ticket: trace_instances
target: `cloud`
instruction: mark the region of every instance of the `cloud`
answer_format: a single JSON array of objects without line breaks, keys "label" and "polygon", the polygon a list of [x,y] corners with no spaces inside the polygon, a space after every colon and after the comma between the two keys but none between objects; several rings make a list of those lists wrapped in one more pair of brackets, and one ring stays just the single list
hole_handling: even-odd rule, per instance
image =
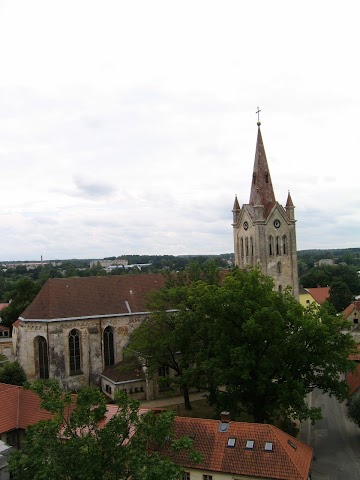
[{"label": "cloud", "polygon": [[93,180],[87,179],[79,175],[73,177],[74,183],[77,189],[74,193],[87,198],[94,199],[102,198],[111,196],[116,190],[116,187],[109,183]]}]

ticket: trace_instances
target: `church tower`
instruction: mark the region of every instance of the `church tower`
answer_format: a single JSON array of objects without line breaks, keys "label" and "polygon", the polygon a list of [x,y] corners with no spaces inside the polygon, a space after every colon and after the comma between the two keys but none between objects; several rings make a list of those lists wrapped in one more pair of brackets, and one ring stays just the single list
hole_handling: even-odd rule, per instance
[{"label": "church tower", "polygon": [[249,203],[241,207],[236,196],[233,209],[233,220],[235,263],[240,269],[259,266],[262,273],[273,278],[276,290],[280,292],[290,285],[293,295],[297,299],[299,294],[295,222],[294,207],[290,194],[289,192],[285,208],[276,201],[273,188],[260,128],[260,122],[258,121],[258,131],[254,165]]}]

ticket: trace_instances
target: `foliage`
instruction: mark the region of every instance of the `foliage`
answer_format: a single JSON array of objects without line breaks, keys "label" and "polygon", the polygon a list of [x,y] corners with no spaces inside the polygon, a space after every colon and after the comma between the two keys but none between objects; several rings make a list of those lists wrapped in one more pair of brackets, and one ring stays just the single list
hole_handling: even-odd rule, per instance
[{"label": "foliage", "polygon": [[22,386],[26,383],[27,379],[25,372],[21,365],[16,361],[14,362],[9,362],[5,364],[0,370],[0,383],[3,383]]},{"label": "foliage", "polygon": [[351,419],[360,427],[360,397],[354,397],[356,398],[352,398],[349,404],[348,414]]},{"label": "foliage", "polygon": [[191,453],[192,441],[186,437],[174,441],[170,440],[173,418],[172,412],[139,414],[139,403],[122,395],[117,398],[118,410],[107,422],[103,422],[107,406],[100,391],[88,387],[80,391],[74,407],[72,396],[68,393],[64,394],[56,381],[41,382],[37,380],[31,388],[41,397],[41,405],[54,415],[53,419],[40,422],[28,428],[26,437],[22,450],[14,452],[10,459],[9,466],[13,480],[39,480],[50,478],[54,480],[95,480],[99,479],[112,480],[176,480],[181,478],[180,469],[158,452],[161,446],[170,443],[173,449],[187,449]]},{"label": "foliage", "polygon": [[20,315],[25,309],[32,301],[40,290],[40,284],[31,280],[27,278],[19,279],[6,294],[7,300],[11,302],[9,306],[2,310],[1,315],[3,324],[9,326],[15,321],[17,320]]},{"label": "foliage", "polygon": [[[228,274],[221,285],[199,281],[180,286],[170,286],[163,293],[155,313],[139,335],[143,344],[137,344],[140,352],[144,352],[154,363],[171,365],[169,358],[175,352],[184,353],[184,366],[178,377],[186,379],[186,384],[209,391],[209,401],[221,409],[229,409],[234,417],[244,410],[258,422],[271,421],[276,418],[287,416],[302,419],[319,417],[319,410],[307,406],[304,400],[306,394],[316,387],[341,399],[346,398],[347,390],[345,382],[339,379],[339,374],[353,368],[347,357],[354,347],[352,336],[340,334],[344,322],[337,318],[328,306],[303,308],[288,291],[282,294],[274,291],[272,279],[261,274],[258,270],[243,271],[235,270]],[[176,313],[165,312],[172,306],[177,309]]]},{"label": "foliage", "polygon": [[353,296],[347,284],[340,280],[335,280],[330,287],[330,291],[329,302],[333,305],[337,312],[341,312],[353,301]]},{"label": "foliage", "polygon": [[186,270],[175,275],[168,274],[167,279],[167,288],[154,292],[149,308],[153,312],[150,318],[137,329],[133,333],[129,348],[131,352],[136,352],[145,359],[150,375],[154,376],[160,367],[173,370],[174,376],[170,375],[159,379],[164,383],[179,386],[183,394],[186,409],[190,410],[189,388],[197,383],[196,375],[194,375],[194,366],[199,345],[199,341],[197,333],[197,324],[194,320],[192,311],[188,309],[187,303],[189,286],[194,281],[199,281],[200,277],[205,284],[217,284],[219,280],[219,273],[216,263],[209,261],[200,266],[197,262],[191,262]]},{"label": "foliage", "polygon": [[341,281],[346,284],[352,295],[356,295],[360,293],[360,278],[356,271],[358,270],[355,266],[343,265],[335,265],[331,266],[325,266],[313,268],[307,271],[300,279],[300,283],[306,288],[316,288],[318,285],[323,286],[331,285],[335,282]]}]

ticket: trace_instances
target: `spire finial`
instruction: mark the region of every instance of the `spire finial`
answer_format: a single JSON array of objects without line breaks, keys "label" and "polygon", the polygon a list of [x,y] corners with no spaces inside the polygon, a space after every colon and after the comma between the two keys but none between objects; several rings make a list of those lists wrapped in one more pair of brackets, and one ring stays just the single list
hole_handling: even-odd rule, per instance
[{"label": "spire finial", "polygon": [[257,107],[257,111],[256,114],[258,115],[258,119],[257,126],[260,126],[261,124],[260,120],[259,119],[259,115],[261,111],[259,108],[260,107]]}]

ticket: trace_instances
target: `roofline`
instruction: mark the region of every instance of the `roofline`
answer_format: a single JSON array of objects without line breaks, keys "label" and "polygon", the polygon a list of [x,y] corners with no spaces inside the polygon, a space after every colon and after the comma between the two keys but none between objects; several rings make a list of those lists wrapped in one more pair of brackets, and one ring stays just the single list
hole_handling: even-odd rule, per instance
[{"label": "roofline", "polygon": [[140,381],[143,381],[147,379],[141,378],[133,380],[123,381],[119,381],[117,382],[102,374],[100,374],[100,378],[101,377],[106,380],[107,380],[113,384],[115,385],[119,385],[128,383],[132,383]]},{"label": "roofline", "polygon": [[[50,323],[64,321],[81,320],[88,319],[105,318],[134,316],[137,315],[143,315],[153,313],[149,311],[145,311],[143,312],[138,312],[118,313],[102,315],[98,315],[74,317],[66,317],[50,319],[27,319],[23,317],[19,316],[18,319],[25,322],[43,322]],[[171,313],[176,312],[178,309],[170,309],[165,312]]]}]

